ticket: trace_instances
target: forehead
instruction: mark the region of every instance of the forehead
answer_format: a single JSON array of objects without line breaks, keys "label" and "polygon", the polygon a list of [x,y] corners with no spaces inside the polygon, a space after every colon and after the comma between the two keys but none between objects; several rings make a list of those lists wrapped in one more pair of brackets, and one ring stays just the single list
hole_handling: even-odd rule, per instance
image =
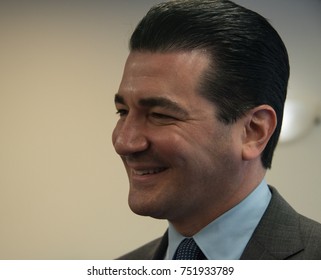
[{"label": "forehead", "polygon": [[141,52],[135,51],[130,53],[126,62],[123,75],[118,94],[125,98],[130,97],[149,95],[169,95],[173,97],[182,95],[186,95],[197,92],[200,82],[201,77],[209,65],[209,59],[205,52],[197,49],[196,51],[182,52],[159,53],[147,52]]}]

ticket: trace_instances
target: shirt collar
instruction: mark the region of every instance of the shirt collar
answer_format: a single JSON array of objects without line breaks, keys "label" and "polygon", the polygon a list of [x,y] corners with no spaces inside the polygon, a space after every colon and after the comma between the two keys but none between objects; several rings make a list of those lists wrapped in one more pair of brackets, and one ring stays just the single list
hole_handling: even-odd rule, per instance
[{"label": "shirt collar", "polygon": [[[271,193],[264,179],[247,197],[234,207],[213,221],[192,237],[208,259],[218,259],[222,260],[227,259],[239,259],[253,233],[264,213],[271,199]],[[169,222],[168,236],[169,234],[169,244],[166,256],[166,259],[172,259],[179,244],[185,237],[177,232]]]}]

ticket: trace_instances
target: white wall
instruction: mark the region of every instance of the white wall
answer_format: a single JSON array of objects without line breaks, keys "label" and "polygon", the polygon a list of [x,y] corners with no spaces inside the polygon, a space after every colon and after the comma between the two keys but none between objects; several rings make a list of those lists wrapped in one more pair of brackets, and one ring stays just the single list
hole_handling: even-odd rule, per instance
[{"label": "white wall", "polygon": [[[0,145],[0,259],[108,259],[113,258],[163,233],[167,222],[137,216],[131,213],[127,205],[127,180],[122,164],[114,152],[111,142],[111,132],[116,120],[113,97],[118,87],[127,53],[127,39],[139,19],[155,1],[69,1],[62,6],[57,0],[34,4],[30,1],[9,1],[0,3]],[[292,68],[290,94],[320,94],[319,87],[321,56],[320,16],[321,6],[318,0],[244,1],[238,2],[255,9],[270,19],[280,32],[289,50]],[[277,149],[273,168],[268,177],[269,182],[275,185],[294,207],[304,214],[321,221],[320,190],[321,177],[320,173],[321,159],[320,148],[321,128],[317,125],[311,133],[299,141],[286,145],[282,145]]]}]

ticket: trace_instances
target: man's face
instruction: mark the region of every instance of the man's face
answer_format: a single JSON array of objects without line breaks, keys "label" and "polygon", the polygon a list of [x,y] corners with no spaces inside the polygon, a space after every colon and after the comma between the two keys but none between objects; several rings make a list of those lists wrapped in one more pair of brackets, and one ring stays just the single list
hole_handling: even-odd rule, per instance
[{"label": "man's face", "polygon": [[127,172],[130,186],[129,195],[129,206],[137,214],[167,219],[173,222],[181,222],[185,219],[190,219],[198,217],[206,218],[215,209],[225,204],[235,191],[235,179],[240,177],[241,145],[240,128],[237,124],[225,125],[217,120],[215,106],[200,95],[199,90],[201,76],[207,68],[209,61],[207,56],[201,51],[187,52],[163,53],[132,52],[127,60],[119,90],[115,97],[116,108],[120,116],[112,137],[115,150],[121,156]]}]

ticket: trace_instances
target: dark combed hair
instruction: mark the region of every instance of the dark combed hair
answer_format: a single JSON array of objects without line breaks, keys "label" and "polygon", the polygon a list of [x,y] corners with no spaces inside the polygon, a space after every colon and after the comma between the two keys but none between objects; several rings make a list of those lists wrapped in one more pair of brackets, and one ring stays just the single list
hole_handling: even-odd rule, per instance
[{"label": "dark combed hair", "polygon": [[287,51],[279,35],[266,19],[257,13],[226,0],[179,0],[161,3],[151,8],[135,29],[130,40],[130,51],[167,52],[205,50],[211,59],[210,65],[204,76],[200,85],[200,94],[215,104],[219,111],[218,119],[227,124],[235,122],[249,110],[257,106],[264,104],[270,105],[275,111],[277,116],[277,126],[261,156],[264,168],[270,168],[274,151],[277,144],[281,128],[289,74],[289,64]]}]

